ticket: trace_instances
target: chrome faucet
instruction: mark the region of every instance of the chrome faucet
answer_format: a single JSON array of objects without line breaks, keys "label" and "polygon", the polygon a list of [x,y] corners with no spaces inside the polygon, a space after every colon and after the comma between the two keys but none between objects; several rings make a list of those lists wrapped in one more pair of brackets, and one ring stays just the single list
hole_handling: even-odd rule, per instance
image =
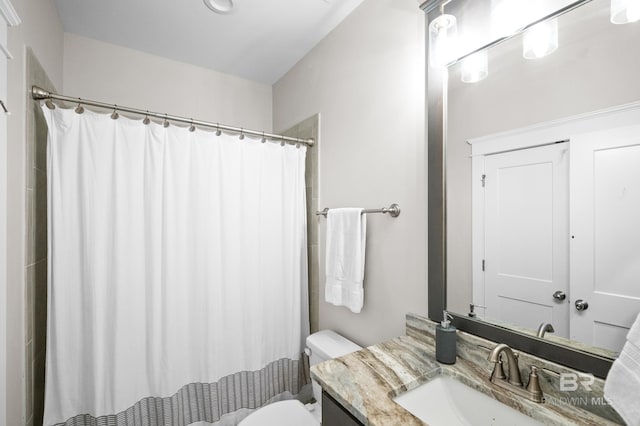
[{"label": "chrome faucet", "polygon": [[548,332],[552,333],[555,331],[551,323],[542,322],[538,328],[537,333],[537,337],[542,338],[543,338],[546,332]]},{"label": "chrome faucet", "polygon": [[[499,344],[490,353],[488,360],[494,364],[494,368],[489,379],[491,383],[536,402],[541,402],[544,400],[542,391],[540,387],[537,372],[537,367],[532,365],[529,377],[529,382],[525,389],[522,381],[518,364],[518,357],[508,345],[504,344]],[[502,359],[502,353],[505,353],[507,358],[509,375],[505,376]]]}]

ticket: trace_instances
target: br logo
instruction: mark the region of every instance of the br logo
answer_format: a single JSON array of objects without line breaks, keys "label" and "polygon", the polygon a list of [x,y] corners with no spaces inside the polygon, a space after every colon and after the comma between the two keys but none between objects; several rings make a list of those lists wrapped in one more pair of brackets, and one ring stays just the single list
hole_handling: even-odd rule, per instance
[{"label": "br logo", "polygon": [[591,374],[579,373],[560,373],[560,391],[576,391],[580,385],[588,392],[591,391],[591,387],[595,381],[595,377]]}]

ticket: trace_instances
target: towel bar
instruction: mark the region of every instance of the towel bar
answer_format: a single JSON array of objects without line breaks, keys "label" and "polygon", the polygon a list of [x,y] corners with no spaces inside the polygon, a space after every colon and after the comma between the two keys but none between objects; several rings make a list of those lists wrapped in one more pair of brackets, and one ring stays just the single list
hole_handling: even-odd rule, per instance
[{"label": "towel bar", "polygon": [[[394,203],[389,206],[390,207],[378,209],[366,209],[361,213],[384,213],[388,214],[392,217],[398,217],[401,211],[399,205]],[[329,210],[329,208],[325,208],[321,211],[316,211],[316,215],[321,215],[326,217]]]}]

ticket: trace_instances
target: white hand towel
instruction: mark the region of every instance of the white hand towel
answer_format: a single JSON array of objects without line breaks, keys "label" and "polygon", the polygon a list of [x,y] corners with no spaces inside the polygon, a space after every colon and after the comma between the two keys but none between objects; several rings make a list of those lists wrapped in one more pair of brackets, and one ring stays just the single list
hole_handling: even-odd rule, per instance
[{"label": "white hand towel", "polygon": [[362,309],[364,297],[363,283],[364,277],[366,232],[366,215],[362,214],[363,208],[342,208],[340,209],[329,209],[327,216],[327,229],[325,267],[326,274],[325,293],[325,301],[338,306],[345,306],[355,313],[359,313]]},{"label": "white hand towel", "polygon": [[638,347],[640,348],[640,314],[639,314],[629,331],[626,338],[627,340],[628,341],[634,344]]},{"label": "white hand towel", "polygon": [[613,363],[612,367],[607,376],[604,389],[605,396],[609,402],[625,421],[630,426],[640,426],[640,318],[639,314],[627,335],[627,340],[617,360]]}]

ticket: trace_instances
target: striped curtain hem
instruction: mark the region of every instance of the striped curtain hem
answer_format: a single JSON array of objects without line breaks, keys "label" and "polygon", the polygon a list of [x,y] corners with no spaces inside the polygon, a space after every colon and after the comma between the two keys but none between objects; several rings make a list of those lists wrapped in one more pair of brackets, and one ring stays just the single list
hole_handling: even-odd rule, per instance
[{"label": "striped curtain hem", "polygon": [[301,360],[281,359],[271,363],[261,370],[249,372],[245,371],[227,376],[214,383],[191,383],[184,386],[173,395],[168,397],[146,397],[120,413],[95,417],[89,414],[79,414],[54,426],[185,426],[198,421],[215,422],[225,415],[240,409],[255,409],[264,405],[276,396],[285,392],[289,392],[294,395],[298,394],[304,385],[310,383],[308,359],[303,353]]}]

